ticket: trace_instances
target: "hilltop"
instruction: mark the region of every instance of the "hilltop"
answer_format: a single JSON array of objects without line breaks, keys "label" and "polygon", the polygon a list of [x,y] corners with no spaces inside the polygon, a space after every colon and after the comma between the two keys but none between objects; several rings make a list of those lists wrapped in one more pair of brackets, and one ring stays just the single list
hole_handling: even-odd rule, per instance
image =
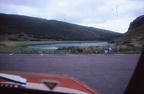
[{"label": "hilltop", "polygon": [[110,42],[115,43],[118,45],[130,45],[136,47],[142,47],[144,44],[144,15],[142,15],[133,20],[130,24],[127,32],[119,37],[120,38],[117,38]]},{"label": "hilltop", "polygon": [[92,40],[101,41],[108,41],[113,39],[121,35],[122,34],[111,31],[106,30],[97,28],[89,27],[73,24],[71,23],[54,20],[50,20],[33,17],[18,15],[12,15],[4,14],[0,14],[0,40],[20,41],[24,41],[28,40],[32,41],[51,40],[58,40],[71,41],[75,40],[80,41],[87,41],[89,40],[94,41]]}]

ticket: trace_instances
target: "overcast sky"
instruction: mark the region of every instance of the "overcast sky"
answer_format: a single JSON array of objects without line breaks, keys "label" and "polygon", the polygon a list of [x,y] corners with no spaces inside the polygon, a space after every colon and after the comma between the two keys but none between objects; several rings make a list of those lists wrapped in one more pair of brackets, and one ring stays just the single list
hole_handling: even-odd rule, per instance
[{"label": "overcast sky", "polygon": [[110,30],[123,33],[127,31],[129,24],[132,21],[137,17],[144,14],[144,0],[0,0],[0,13],[13,14],[25,15],[30,16],[48,19],[52,19],[81,25],[94,27],[104,29]]}]

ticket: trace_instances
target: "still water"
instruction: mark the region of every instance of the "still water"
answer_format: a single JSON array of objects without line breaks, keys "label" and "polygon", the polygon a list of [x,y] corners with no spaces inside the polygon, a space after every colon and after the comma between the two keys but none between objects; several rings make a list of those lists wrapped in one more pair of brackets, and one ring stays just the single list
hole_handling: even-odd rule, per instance
[{"label": "still water", "polygon": [[70,47],[74,46],[78,47],[83,46],[83,47],[90,46],[105,46],[112,45],[114,44],[110,44],[107,42],[77,42],[73,43],[55,43],[51,44],[39,45],[31,45],[26,47],[30,48],[43,49],[53,49],[54,50],[65,47]]}]

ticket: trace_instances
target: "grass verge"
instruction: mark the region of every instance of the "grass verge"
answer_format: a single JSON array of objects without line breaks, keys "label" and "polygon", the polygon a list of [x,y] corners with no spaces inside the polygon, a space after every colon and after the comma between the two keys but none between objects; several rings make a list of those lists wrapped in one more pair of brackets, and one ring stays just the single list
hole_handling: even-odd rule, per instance
[{"label": "grass verge", "polygon": [[[0,45],[0,53],[7,53],[24,54],[42,54],[40,53],[47,54],[103,54],[104,52],[105,47],[101,46],[98,46],[94,47],[96,46],[82,47],[72,47],[62,48],[57,50],[43,49],[39,49],[27,48],[28,45],[46,44],[55,43],[67,43],[78,42],[76,41],[4,41],[2,42],[1,40]],[[112,50],[112,54],[139,54],[141,53],[141,49],[140,47],[136,47],[133,45],[121,45],[117,46],[111,46]]]}]

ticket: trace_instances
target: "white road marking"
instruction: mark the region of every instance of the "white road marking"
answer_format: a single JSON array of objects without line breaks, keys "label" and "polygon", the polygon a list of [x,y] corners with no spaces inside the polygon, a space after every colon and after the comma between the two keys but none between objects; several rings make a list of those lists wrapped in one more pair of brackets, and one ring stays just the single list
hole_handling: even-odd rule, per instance
[{"label": "white road marking", "polygon": [[66,54],[69,56],[74,56],[71,54]]},{"label": "white road marking", "polygon": [[14,54],[12,53],[8,55],[10,55],[10,56]]},{"label": "white road marking", "polygon": [[125,54],[114,54],[117,55],[127,55]]}]

